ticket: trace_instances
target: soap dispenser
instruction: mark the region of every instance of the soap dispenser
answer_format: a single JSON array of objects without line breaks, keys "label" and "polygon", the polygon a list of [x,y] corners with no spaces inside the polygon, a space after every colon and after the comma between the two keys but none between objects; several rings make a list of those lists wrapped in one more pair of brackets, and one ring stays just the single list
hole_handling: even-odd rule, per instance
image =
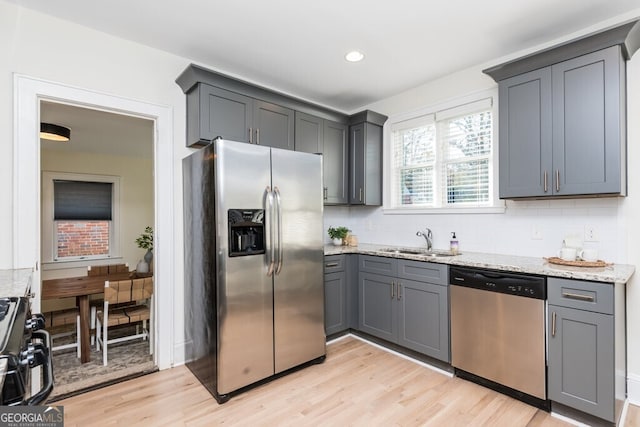
[{"label": "soap dispenser", "polygon": [[455,232],[452,232],[451,234],[450,247],[450,252],[454,255],[458,254],[459,247]]}]

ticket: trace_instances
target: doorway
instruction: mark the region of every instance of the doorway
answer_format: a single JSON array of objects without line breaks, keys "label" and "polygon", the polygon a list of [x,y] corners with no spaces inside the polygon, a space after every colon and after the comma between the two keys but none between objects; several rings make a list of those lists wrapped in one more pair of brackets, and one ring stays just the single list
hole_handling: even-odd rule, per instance
[{"label": "doorway", "polygon": [[[41,280],[87,276],[89,267],[96,269],[109,265],[126,265],[120,270],[137,272],[146,251],[138,247],[136,240],[148,227],[155,228],[154,220],[153,169],[154,124],[153,120],[62,103],[40,100],[40,122],[70,129],[71,137],[68,141],[41,139],[40,150],[42,185],[41,220]],[[101,354],[96,346],[94,333],[89,362],[81,363],[75,348],[63,348],[53,352],[55,387],[50,398],[55,399],[75,392],[155,370],[155,364],[149,348],[150,341],[140,338],[111,345],[108,352],[108,364],[103,367]],[[43,313],[51,313],[50,319],[77,308],[76,298],[71,297],[41,300]],[[61,335],[55,334],[54,347],[76,343],[75,324],[55,327]],[[136,328],[130,325],[110,329],[110,340],[119,334],[134,335]],[[102,311],[102,294],[93,295],[92,307],[97,311]]]},{"label": "doorway", "polygon": [[155,319],[154,337],[155,341],[154,357],[158,369],[171,368],[174,359],[173,348],[173,309],[174,293],[172,284],[174,280],[173,187],[172,112],[171,108],[45,81],[25,76],[14,75],[15,99],[14,160],[14,197],[13,228],[14,268],[33,268],[32,292],[34,296],[32,307],[34,312],[41,311],[41,224],[40,205],[41,201],[40,176],[41,165],[39,132],[40,114],[40,101],[54,102],[127,115],[153,121],[153,178],[155,239],[154,258],[155,269],[154,274],[155,289],[154,308],[156,313],[164,313]]}]

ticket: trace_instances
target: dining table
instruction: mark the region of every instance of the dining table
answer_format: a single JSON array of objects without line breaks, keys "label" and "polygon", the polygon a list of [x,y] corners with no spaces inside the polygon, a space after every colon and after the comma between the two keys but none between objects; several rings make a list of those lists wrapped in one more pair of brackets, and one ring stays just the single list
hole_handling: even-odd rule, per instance
[{"label": "dining table", "polygon": [[41,299],[54,299],[72,297],[76,297],[77,304],[79,308],[80,324],[80,337],[81,363],[85,363],[89,362],[91,357],[90,338],[90,312],[89,299],[91,295],[102,294],[104,291],[106,281],[124,280],[133,278],[134,273],[130,272],[119,272],[106,275],[83,276],[42,280]]}]

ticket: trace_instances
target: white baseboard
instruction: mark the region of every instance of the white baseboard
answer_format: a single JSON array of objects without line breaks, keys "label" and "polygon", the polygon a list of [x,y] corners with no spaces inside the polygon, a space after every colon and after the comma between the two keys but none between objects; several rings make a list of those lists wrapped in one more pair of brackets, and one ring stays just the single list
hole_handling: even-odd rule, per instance
[{"label": "white baseboard", "polygon": [[640,375],[636,374],[628,374],[627,379],[627,396],[629,403],[640,407]]}]

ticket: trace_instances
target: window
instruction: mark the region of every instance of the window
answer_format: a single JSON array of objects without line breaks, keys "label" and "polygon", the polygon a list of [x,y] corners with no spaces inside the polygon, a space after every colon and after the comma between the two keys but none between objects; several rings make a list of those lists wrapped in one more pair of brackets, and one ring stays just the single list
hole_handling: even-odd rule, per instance
[{"label": "window", "polygon": [[117,228],[117,203],[119,191],[119,178],[111,176],[43,172],[43,261],[52,262],[90,260],[110,258],[115,255]]},{"label": "window", "polygon": [[438,209],[464,210],[470,208],[491,208],[496,206],[497,199],[493,186],[494,149],[493,144],[493,110],[492,97],[477,101],[469,102],[462,105],[392,122],[390,127],[391,131],[391,160],[389,164],[390,180],[389,197],[385,206],[392,209],[413,210]]}]

